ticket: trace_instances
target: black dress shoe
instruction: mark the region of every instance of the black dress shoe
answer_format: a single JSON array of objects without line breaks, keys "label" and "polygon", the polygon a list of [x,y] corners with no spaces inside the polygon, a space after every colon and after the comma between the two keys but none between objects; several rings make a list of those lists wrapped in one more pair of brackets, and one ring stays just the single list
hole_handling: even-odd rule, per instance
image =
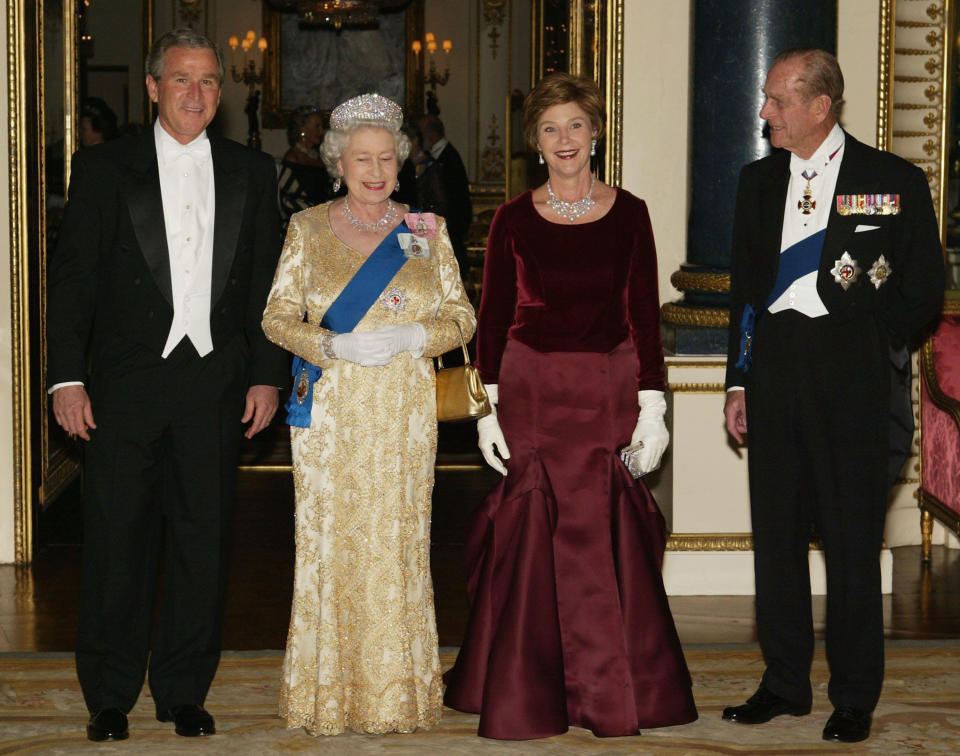
[{"label": "black dress shoe", "polygon": [[872,714],[852,707],[842,706],[836,708],[828,720],[823,731],[823,740],[830,741],[851,743],[866,740],[870,734],[872,719]]},{"label": "black dress shoe", "polygon": [[162,722],[174,721],[175,725],[175,732],[179,735],[186,737],[194,737],[212,735],[216,732],[213,717],[200,705],[185,705],[158,712],[157,719]]},{"label": "black dress shoe", "polygon": [[770,692],[762,686],[749,698],[745,704],[725,708],[722,715],[722,719],[745,724],[757,724],[764,723],[777,716],[788,714],[794,716],[802,716],[810,713],[811,705],[795,703]]},{"label": "black dress shoe", "polygon": [[108,708],[100,711],[91,717],[86,728],[88,739],[95,742],[124,740],[129,737],[127,716],[118,708]]}]

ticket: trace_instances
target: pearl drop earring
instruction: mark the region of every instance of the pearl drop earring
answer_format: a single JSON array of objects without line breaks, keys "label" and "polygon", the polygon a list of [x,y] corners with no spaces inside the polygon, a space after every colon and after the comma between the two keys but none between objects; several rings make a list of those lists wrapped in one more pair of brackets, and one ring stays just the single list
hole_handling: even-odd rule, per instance
[{"label": "pearl drop earring", "polygon": [[591,142],[590,155],[591,157],[596,155],[596,151],[597,139],[592,139]]}]

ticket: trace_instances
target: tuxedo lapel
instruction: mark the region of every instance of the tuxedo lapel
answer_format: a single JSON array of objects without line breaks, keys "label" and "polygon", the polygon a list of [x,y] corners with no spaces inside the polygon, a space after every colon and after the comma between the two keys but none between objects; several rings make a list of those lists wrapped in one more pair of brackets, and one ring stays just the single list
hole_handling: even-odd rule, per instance
[{"label": "tuxedo lapel", "polygon": [[217,302],[225,286],[235,255],[241,224],[242,214],[248,190],[248,175],[241,165],[231,158],[220,139],[211,139],[211,151],[214,171],[215,191],[215,212],[213,246],[213,260],[211,290],[211,308]]},{"label": "tuxedo lapel", "polygon": [[776,277],[779,264],[785,206],[789,182],[789,166],[790,154],[784,151],[776,160],[771,162],[769,170],[763,178],[761,186],[760,211],[761,243],[762,257],[755,263],[758,268],[756,274],[760,283],[758,290],[765,297],[773,287]]},{"label": "tuxedo lapel", "polygon": [[826,199],[831,203],[830,212],[820,263],[818,285],[822,299],[833,280],[831,270],[843,253],[846,244],[855,226],[862,222],[862,216],[841,216],[837,211],[835,196],[863,192],[864,188],[871,185],[871,177],[864,160],[865,152],[862,145],[849,134],[845,134],[844,154],[839,169],[834,195]]},{"label": "tuxedo lapel", "polygon": [[150,128],[145,131],[132,150],[128,174],[129,182],[124,193],[139,248],[158,287],[169,304],[173,306],[171,275],[154,134],[154,130]]}]

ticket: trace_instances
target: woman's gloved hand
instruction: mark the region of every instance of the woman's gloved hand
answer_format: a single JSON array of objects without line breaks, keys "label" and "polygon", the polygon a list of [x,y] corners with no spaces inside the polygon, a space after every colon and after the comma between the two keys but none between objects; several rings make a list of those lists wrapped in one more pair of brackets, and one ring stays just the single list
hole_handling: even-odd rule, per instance
[{"label": "woman's gloved hand", "polygon": [[666,406],[664,392],[655,390],[642,390],[637,393],[640,411],[637,423],[631,438],[631,445],[639,443],[644,444],[639,453],[639,468],[641,474],[645,474],[655,469],[659,466],[661,458],[669,443],[670,437],[664,421]]},{"label": "woman's gloved hand", "polygon": [[510,459],[510,453],[498,421],[496,407],[498,400],[498,384],[484,385],[491,404],[492,413],[477,420],[478,445],[487,464],[503,475],[507,475],[507,470],[502,460]]},{"label": "woman's gloved hand", "polygon": [[423,326],[419,323],[413,323],[404,325],[390,326],[380,329],[374,333],[382,333],[389,338],[390,347],[395,355],[403,351],[411,352],[413,357],[421,357],[425,346],[426,332]]},{"label": "woman's gloved hand", "polygon": [[416,357],[421,357],[425,343],[425,330],[420,323],[407,324],[409,325],[389,326],[374,331],[358,333],[345,333],[334,336],[330,342],[331,350],[336,358],[348,360],[365,367],[387,365],[398,352],[409,351]]},{"label": "woman's gloved hand", "polygon": [[352,332],[337,334],[330,342],[330,349],[334,357],[359,364],[364,367],[387,365],[391,360],[394,353],[391,349],[388,337],[377,331],[357,333]]}]

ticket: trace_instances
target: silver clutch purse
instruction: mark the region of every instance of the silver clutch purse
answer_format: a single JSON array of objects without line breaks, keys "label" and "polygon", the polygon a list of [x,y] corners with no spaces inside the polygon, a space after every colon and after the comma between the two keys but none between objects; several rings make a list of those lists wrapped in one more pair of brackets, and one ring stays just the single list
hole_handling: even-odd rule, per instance
[{"label": "silver clutch purse", "polygon": [[637,480],[646,474],[653,471],[652,469],[646,473],[641,472],[640,467],[640,453],[644,446],[642,441],[623,447],[620,451],[620,457],[630,474]]}]

